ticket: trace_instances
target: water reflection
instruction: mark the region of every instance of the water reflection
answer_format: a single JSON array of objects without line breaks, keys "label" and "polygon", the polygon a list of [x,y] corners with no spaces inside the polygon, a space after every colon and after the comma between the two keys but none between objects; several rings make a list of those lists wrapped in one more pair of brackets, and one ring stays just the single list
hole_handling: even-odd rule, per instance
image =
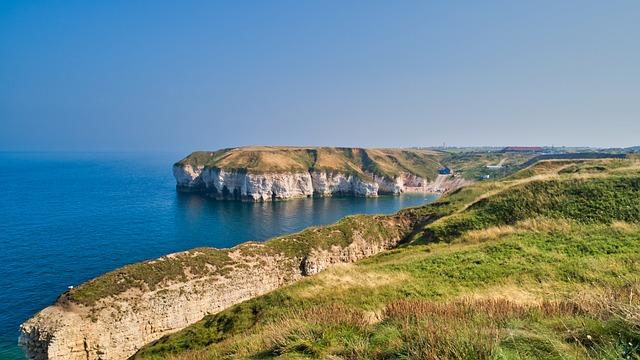
[{"label": "water reflection", "polygon": [[191,194],[177,193],[176,228],[183,232],[176,237],[188,242],[197,242],[200,246],[229,247],[241,242],[252,240],[260,241],[279,235],[298,231],[312,225],[330,224],[345,216],[352,214],[390,214],[404,207],[415,206],[431,202],[438,198],[434,195],[420,194],[405,194],[398,196],[382,196],[378,198],[350,198],[346,197],[324,198],[309,198],[275,202],[256,203],[229,201],[218,201],[199,194]]},{"label": "water reflection", "polygon": [[431,196],[418,195],[388,196],[375,199],[349,198],[306,199],[271,203],[246,203],[217,201],[197,195],[177,194],[169,165],[182,154],[26,154],[0,153],[0,275],[0,309],[13,309],[0,312],[0,359],[22,359],[16,343],[18,325],[52,302],[70,285],[75,285],[124,265],[201,246],[229,247],[248,240],[262,240],[303,229],[308,226],[332,223],[346,215],[358,213],[392,213],[403,207],[418,205],[436,199]]}]

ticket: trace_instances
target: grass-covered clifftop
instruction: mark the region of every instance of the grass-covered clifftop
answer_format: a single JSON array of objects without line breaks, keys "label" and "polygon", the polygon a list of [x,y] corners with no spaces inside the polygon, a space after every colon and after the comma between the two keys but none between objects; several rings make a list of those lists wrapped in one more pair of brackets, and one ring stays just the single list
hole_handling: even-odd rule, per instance
[{"label": "grass-covered clifftop", "polygon": [[229,249],[199,248],[166,256],[156,260],[152,260],[131,264],[100,276],[81,285],[67,292],[59,301],[66,302],[70,301],[90,307],[100,300],[119,295],[131,289],[138,289],[143,291],[156,290],[173,283],[204,276],[225,276],[230,270],[244,265],[229,255],[236,253],[250,257],[254,256],[263,257],[278,255],[284,261],[279,265],[283,268],[299,267],[301,261],[310,255],[312,251],[326,251],[334,247],[345,248],[361,238],[372,245],[383,242],[390,238],[404,238],[411,228],[411,219],[406,216],[355,215],[344,218],[338,222],[329,226],[311,227],[299,232],[271,239],[263,243],[247,242]]},{"label": "grass-covered clifftop", "polygon": [[[453,151],[411,148],[395,149],[324,147],[251,146],[222,149],[214,151],[195,151],[175,164],[179,166],[187,165],[230,170],[246,171],[252,173],[271,173],[321,171],[355,174],[364,178],[371,174],[393,178],[402,173],[410,173],[431,180],[437,175],[437,170],[444,166],[451,168],[455,173],[469,180],[497,179],[505,177],[521,169],[522,165],[535,158],[537,154],[525,153],[512,153],[480,151]],[[610,154],[599,152],[591,152],[582,154],[600,156],[618,156],[621,154]],[[548,157],[581,156],[579,154],[544,155]]]},{"label": "grass-covered clifftop", "polygon": [[167,336],[142,349],[136,358],[207,359],[231,358],[440,359],[635,359],[640,354],[640,164],[636,158],[620,160],[562,161],[542,162],[498,182],[484,182],[461,189],[431,205],[402,211],[397,215],[415,219],[413,233],[404,245],[360,262],[331,268],[315,276],[229,308],[175,334]]},{"label": "grass-covered clifftop", "polygon": [[403,172],[411,173],[432,180],[437,174],[437,169],[442,166],[440,162],[442,154],[435,151],[411,149],[374,149],[352,148],[322,147],[272,147],[258,146],[226,149],[215,151],[199,151],[191,154],[176,164],[181,165],[188,165],[231,170],[240,170],[254,173],[323,171],[356,174],[363,176],[367,173],[393,178]]}]

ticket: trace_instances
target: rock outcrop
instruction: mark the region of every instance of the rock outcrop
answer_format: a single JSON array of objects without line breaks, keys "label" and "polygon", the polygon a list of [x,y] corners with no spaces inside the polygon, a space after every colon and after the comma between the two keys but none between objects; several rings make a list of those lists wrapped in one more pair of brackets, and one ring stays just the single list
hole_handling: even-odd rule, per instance
[{"label": "rock outcrop", "polygon": [[415,149],[316,148],[272,147],[247,147],[220,150],[211,152],[195,152],[175,164],[173,170],[178,190],[204,193],[218,199],[226,199],[252,201],[266,201],[302,197],[344,195],[367,197],[374,197],[380,194],[399,194],[403,192],[425,192],[442,193],[460,186],[463,180],[453,176],[437,175],[444,155],[437,152]]},{"label": "rock outcrop", "polygon": [[188,166],[173,165],[173,173],[177,183],[178,190],[192,192],[203,192],[217,199],[230,199],[256,201],[267,201],[275,199],[284,199],[313,196],[314,192],[313,181],[310,173],[283,173],[253,174],[237,170],[226,171],[222,169]]},{"label": "rock outcrop", "polygon": [[438,175],[433,182],[410,173],[402,173],[395,178],[388,178],[369,173],[365,178],[352,174],[337,172],[315,171],[287,173],[262,173],[254,174],[243,171],[228,171],[221,169],[198,166],[176,164],[172,170],[176,179],[178,190],[189,192],[201,192],[217,199],[224,199],[254,201],[265,201],[317,196],[350,195],[364,197],[375,197],[381,194],[397,194],[409,192],[443,193],[464,185],[464,179],[455,177],[451,175]]},{"label": "rock outcrop", "polygon": [[19,342],[29,359],[74,360],[86,359],[115,360],[125,359],[134,354],[140,347],[169,333],[182,329],[209,314],[218,312],[233,305],[321,271],[332,264],[352,262],[396,246],[411,231],[414,220],[408,215],[388,216],[351,216],[332,226],[308,229],[302,232],[260,243],[248,243],[226,250],[204,248],[169,255],[155,260],[128,266],[97,278],[62,295],[55,304],[43,310],[22,325]]},{"label": "rock outcrop", "polygon": [[[125,359],[134,353],[139,347],[164,335],[182,328],[201,319],[208,314],[217,312],[234,304],[272,290],[297,279],[301,276],[296,266],[283,266],[292,263],[279,256],[264,256],[258,261],[237,251],[231,255],[237,263],[225,276],[215,273],[203,276],[193,276],[184,281],[169,283],[154,290],[133,288],[115,296],[108,297],[88,306],[63,300],[45,309],[21,326],[19,342],[29,359],[60,359],[71,360],[102,359]],[[195,256],[197,251],[169,256]],[[156,261],[170,261],[170,258],[163,258]]]}]

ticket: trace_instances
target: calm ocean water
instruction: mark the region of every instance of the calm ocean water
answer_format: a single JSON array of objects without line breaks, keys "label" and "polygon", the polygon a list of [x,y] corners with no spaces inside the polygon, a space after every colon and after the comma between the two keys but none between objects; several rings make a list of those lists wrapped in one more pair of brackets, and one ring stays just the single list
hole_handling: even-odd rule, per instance
[{"label": "calm ocean water", "polygon": [[249,240],[263,240],[281,234],[297,231],[311,225],[331,223],[348,214],[363,213],[392,213],[401,208],[433,201],[436,197],[428,195],[387,196],[374,199],[349,198],[309,199],[260,204],[216,201],[197,195],[177,194],[170,166],[184,154],[60,153],[0,153],[0,359],[25,359],[16,344],[19,324],[54,301],[69,285],[75,285],[122,265],[200,246],[227,247]]}]

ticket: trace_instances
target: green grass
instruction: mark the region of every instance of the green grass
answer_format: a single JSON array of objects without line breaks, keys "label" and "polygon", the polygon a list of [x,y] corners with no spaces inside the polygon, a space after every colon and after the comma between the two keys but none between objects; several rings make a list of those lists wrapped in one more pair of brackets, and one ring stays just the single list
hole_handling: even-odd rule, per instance
[{"label": "green grass", "polygon": [[[640,235],[640,180],[635,159],[618,162],[602,161],[539,164],[502,182],[484,182],[458,191],[430,205],[401,211],[395,216],[414,227],[410,241],[399,247],[353,264],[335,267],[291,285],[239,304],[146,346],[135,357],[144,359],[297,358],[393,359],[635,359],[640,357]],[[383,231],[370,223],[360,225],[346,221],[332,231],[348,238],[353,227],[366,226],[373,233]],[[383,221],[385,216],[367,221]]]},{"label": "green grass", "polygon": [[[291,234],[266,241],[263,246],[254,244],[241,245],[230,250],[221,250],[205,248],[197,249],[198,256],[192,257],[190,252],[164,258],[160,261],[153,260],[126,266],[98,277],[73,289],[59,300],[92,306],[99,300],[118,295],[130,289],[152,290],[174,281],[184,281],[188,273],[195,276],[219,274],[224,276],[235,264],[228,257],[228,251],[240,250],[243,254],[252,255],[258,254],[271,255],[280,254],[294,262],[298,262],[311,253],[312,249],[325,250],[335,246],[345,247],[350,244],[358,237],[363,237],[370,243],[383,242],[390,238],[403,238],[410,234],[416,224],[448,215],[457,210],[484,192],[497,188],[496,183],[489,182],[466,189],[461,189],[444,200],[432,206],[407,209],[391,216],[349,216],[332,225],[321,227],[312,227],[295,234]],[[338,152],[349,158],[362,159],[363,152],[379,158],[389,156],[398,164],[405,162],[400,154],[407,158],[407,163],[420,163],[422,151],[396,150],[331,149],[325,151]],[[235,149],[226,149],[211,153],[197,152],[183,161],[210,164],[206,161],[216,162],[229,156]],[[268,151],[302,153],[313,150],[301,148],[267,148]],[[283,262],[283,268],[292,265]],[[213,268],[205,266],[208,262]],[[411,166],[404,163],[403,167]],[[380,161],[376,164],[385,164]]]},{"label": "green grass", "polygon": [[153,290],[177,281],[185,281],[188,276],[226,275],[233,267],[242,266],[239,262],[233,261],[229,256],[229,252],[239,250],[243,255],[250,256],[282,255],[287,260],[279,264],[284,268],[296,268],[300,262],[314,250],[327,250],[335,246],[345,247],[361,237],[371,244],[383,242],[390,238],[400,239],[406,236],[411,229],[412,223],[407,215],[382,216],[370,215],[357,215],[344,218],[333,225],[308,228],[300,232],[272,239],[262,243],[245,243],[230,249],[199,248],[159,259],[132,264],[102,275],[71,290],[58,301],[70,301],[92,307],[99,300],[118,295],[130,289]]},{"label": "green grass", "polygon": [[534,181],[512,187],[502,192],[497,196],[485,198],[471,205],[467,211],[453,215],[429,225],[424,232],[426,238],[430,241],[451,241],[465,232],[504,224],[511,225],[528,218],[543,217],[574,220],[583,223],[610,223],[614,221],[638,221],[640,217],[640,178],[636,177],[617,177],[576,179],[559,179]]},{"label": "green grass", "polygon": [[190,253],[182,253],[169,257],[127,265],[114,271],[105,274],[71,290],[61,301],[71,301],[87,305],[93,305],[97,301],[106,297],[119,294],[128,290],[135,288],[146,290],[155,290],[159,285],[169,281],[186,281],[186,271],[187,267],[194,274],[206,274],[214,271],[218,274],[225,275],[233,264],[226,251],[208,248],[193,249]]},{"label": "green grass", "polygon": [[[222,357],[272,357],[290,355],[322,358],[330,355],[363,358],[491,358],[500,354],[513,359],[516,352],[525,352],[536,358],[565,356],[572,353],[589,354],[595,358],[598,353],[616,353],[622,350],[617,341],[637,343],[640,339],[634,323],[623,321],[615,324],[616,315],[591,307],[579,297],[590,293],[589,289],[624,289],[629,284],[637,284],[640,262],[640,232],[635,228],[631,231],[620,231],[605,225],[579,226],[566,234],[542,233],[524,233],[473,245],[451,245],[439,244],[411,246],[365,260],[352,267],[323,273],[319,276],[240,304],[204,320],[174,335],[163,338],[140,352],[139,358],[160,358],[169,354],[191,350]],[[500,316],[487,317],[481,301],[457,310],[456,299],[474,294],[480,299],[508,296],[513,288],[522,290],[537,301],[552,294],[550,300],[567,301],[568,310],[544,313],[535,302],[529,303],[516,298],[495,307]],[[591,349],[575,344],[559,325],[567,325],[572,333],[597,334],[598,340]],[[335,279],[362,276],[363,272],[373,279],[368,285],[355,282],[331,283]],[[400,301],[409,301],[405,308],[390,314],[388,310]],[[393,280],[376,285],[376,275],[387,276]],[[363,322],[369,313],[380,313],[374,322]],[[580,311],[568,311],[580,305],[587,308]],[[600,327],[593,330],[584,323],[596,324]]]}]

